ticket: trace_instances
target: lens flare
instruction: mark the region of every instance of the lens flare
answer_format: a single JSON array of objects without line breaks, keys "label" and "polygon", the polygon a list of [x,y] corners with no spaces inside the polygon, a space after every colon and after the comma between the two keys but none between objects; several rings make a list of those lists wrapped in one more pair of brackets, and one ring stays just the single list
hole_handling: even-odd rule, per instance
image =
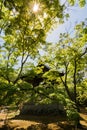
[{"label": "lens flare", "polygon": [[35,3],[33,7],[33,12],[37,12],[39,9],[39,4],[37,4]]}]

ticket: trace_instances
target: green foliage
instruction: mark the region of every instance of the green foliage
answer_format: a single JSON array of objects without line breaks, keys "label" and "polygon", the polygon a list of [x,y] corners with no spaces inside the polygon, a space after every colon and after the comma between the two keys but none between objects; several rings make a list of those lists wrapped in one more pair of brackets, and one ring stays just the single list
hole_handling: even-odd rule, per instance
[{"label": "green foliage", "polygon": [[[46,43],[46,36],[53,24],[56,24],[56,20],[58,21],[63,20],[64,16],[65,15],[68,19],[69,15],[64,13],[63,15],[66,5],[61,5],[59,0],[41,0],[37,1],[29,0],[31,1],[25,0],[0,0],[0,29],[1,37],[4,41],[0,46],[0,104],[3,105],[14,104],[18,105],[20,103],[24,101],[34,101],[46,103],[53,102],[60,102],[65,103],[65,98],[70,98],[75,101],[77,97],[77,87],[81,85],[85,76],[84,71],[86,68],[87,60],[86,62],[87,54],[87,49],[84,49],[87,41],[87,28],[85,22],[83,22],[80,24],[76,25],[75,30],[75,34],[72,38],[69,34],[63,33],[65,34],[60,34],[60,39],[58,44],[49,47]],[[26,62],[29,62],[29,58],[35,59],[35,57],[38,58],[38,54],[39,50],[43,45],[48,56],[44,56],[45,59],[52,68],[49,72],[43,73],[43,67],[37,67],[33,66],[31,67],[26,64]],[[23,73],[28,76],[26,80],[31,80],[38,76],[44,78],[43,82],[42,82],[35,88],[33,88],[32,83],[28,83],[19,79]],[[85,0],[77,1],[82,8],[86,4]],[[34,12],[33,9],[34,4],[38,4],[39,8],[37,12]],[[75,0],[67,0],[71,5],[75,5]],[[29,70],[24,71],[24,66],[25,68],[29,67]],[[70,116],[73,118],[73,112]],[[60,74],[63,73],[62,77]],[[79,94],[78,98],[81,95]],[[72,91],[70,90],[72,87]],[[69,110],[68,113],[69,116]]]},{"label": "green foliage", "polygon": [[31,87],[32,89],[31,85],[27,84],[28,83],[23,83],[19,82],[19,83],[15,85],[7,83],[8,82],[0,81],[0,105],[13,105],[18,107],[18,105],[19,105],[25,101],[30,100],[28,99],[30,94],[31,97]]},{"label": "green foliage", "polygon": [[79,86],[77,88],[77,101],[80,106],[87,106],[86,103],[87,105],[87,79],[84,79],[83,82],[81,82]]},{"label": "green foliage", "polygon": [[[24,0],[11,0],[13,1],[5,0],[6,1],[1,0],[0,3],[0,27],[1,37],[4,41],[3,46],[1,43],[0,48],[0,53],[1,51],[0,58],[1,56],[0,63],[0,70],[1,74],[0,77],[2,77],[10,83],[11,82],[15,84],[19,79],[24,66],[29,57],[33,59],[34,58],[37,56],[39,48],[41,48],[41,45],[45,45],[45,43],[46,35],[48,31],[55,22],[57,17],[63,19],[63,12],[64,8],[60,3],[58,0],[52,1],[45,1],[41,0],[38,2],[31,0],[32,1]],[[38,4],[39,8],[37,12],[34,12],[33,8],[35,4]],[[19,68],[16,70],[15,70],[15,68]],[[13,72],[14,70],[16,71],[14,72]],[[3,35],[2,33],[3,31]],[[4,71],[3,69],[4,67]]]},{"label": "green foliage", "polygon": [[68,0],[68,1],[72,7],[77,1],[80,7],[84,7],[86,3],[86,0]]},{"label": "green foliage", "polygon": [[79,3],[80,7],[84,7],[86,3],[86,0],[80,0]]},{"label": "green foliage", "polygon": [[[87,50],[86,46],[87,38],[87,34],[85,33],[86,27],[86,21],[75,26],[75,31],[73,34],[73,36],[69,36],[71,35],[67,33],[61,34],[60,33],[60,38],[58,43],[54,45],[50,46],[49,45],[46,51],[48,50],[48,57],[46,53],[46,57],[44,56],[46,58],[46,62],[48,62],[51,67],[52,65],[52,69],[48,72],[43,75],[52,81],[54,79],[57,81],[58,85],[57,91],[59,87],[60,88],[63,88],[63,91],[65,91],[65,98],[69,98],[72,101],[78,106],[78,99],[79,101],[81,100],[81,96],[84,91],[85,90],[86,90],[85,93],[86,93],[87,93],[87,91],[85,88],[87,86],[86,83],[86,74],[87,76],[86,68],[87,64],[86,60],[87,56]],[[57,93],[56,94],[55,90],[53,94],[50,94],[55,96]],[[81,86],[81,90],[79,92],[79,89]],[[64,75],[61,76],[62,72]],[[86,96],[84,100],[86,101]],[[57,94],[61,95],[59,93]],[[54,51],[55,49],[55,53]],[[58,96],[60,97],[62,96]]]},{"label": "green foliage", "polygon": [[74,5],[76,0],[68,0],[68,2],[71,3],[69,4],[73,6]]},{"label": "green foliage", "polygon": [[75,124],[77,124],[80,116],[77,110],[75,103],[71,101],[68,99],[66,99],[66,113],[68,120],[75,121]]},{"label": "green foliage", "polygon": [[[28,0],[22,1],[24,0],[18,1],[11,1],[5,0],[3,3],[2,1],[0,2],[1,6],[1,12],[4,13],[5,16],[0,20],[1,24],[2,24],[1,29],[3,29],[5,36],[4,40],[7,42],[9,42],[9,38],[10,40],[10,44],[12,44],[14,42],[15,47],[20,49],[22,51],[24,50],[29,51],[29,52],[32,56],[34,53],[36,54],[38,47],[41,44],[39,43],[44,44],[45,42],[46,34],[50,28],[51,26],[54,22],[56,17],[61,18],[63,18],[63,6],[61,5],[60,4],[58,0],[52,1],[42,1],[42,0],[38,2],[37,3],[31,0],[30,3]],[[33,7],[35,3],[39,5],[39,7],[38,12],[34,12],[33,9]],[[13,39],[14,40],[10,39],[11,36]],[[50,12],[49,10],[50,8]],[[3,21],[3,25],[2,23]],[[8,35],[8,39],[7,38]],[[6,38],[7,40],[5,40]]]},{"label": "green foliage", "polygon": [[16,90],[13,86],[12,88],[12,85],[9,84],[4,82],[5,81],[1,82],[0,83],[0,105],[6,105],[10,104],[14,102],[13,98],[12,98]]},{"label": "green foliage", "polygon": [[78,97],[79,104],[82,106],[87,106],[86,103],[87,105],[87,93],[85,93],[83,94]]}]

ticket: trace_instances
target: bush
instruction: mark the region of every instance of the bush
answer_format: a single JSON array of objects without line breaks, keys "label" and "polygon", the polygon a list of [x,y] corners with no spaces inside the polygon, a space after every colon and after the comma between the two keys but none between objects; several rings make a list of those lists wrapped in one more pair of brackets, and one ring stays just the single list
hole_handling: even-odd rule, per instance
[{"label": "bush", "polygon": [[73,121],[75,121],[75,124],[79,124],[78,123],[80,116],[76,108],[77,108],[75,105],[75,103],[71,101],[67,100],[66,110],[66,114],[68,118],[68,120]]},{"label": "bush", "polygon": [[87,107],[87,94],[85,93],[83,94],[78,97],[78,101],[79,105]]}]

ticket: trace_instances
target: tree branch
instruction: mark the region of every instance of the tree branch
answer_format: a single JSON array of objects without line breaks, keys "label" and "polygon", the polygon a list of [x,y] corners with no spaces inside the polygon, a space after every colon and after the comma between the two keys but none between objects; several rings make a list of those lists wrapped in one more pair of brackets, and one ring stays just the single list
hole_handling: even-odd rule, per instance
[{"label": "tree branch", "polygon": [[72,97],[72,96],[69,90],[67,83],[67,78],[68,68],[69,62],[67,65],[65,62],[65,79],[64,81],[60,75],[60,78],[65,88],[68,95],[71,100],[73,100]]},{"label": "tree branch", "polygon": [[73,77],[74,89],[74,100],[76,104],[76,99],[77,95],[76,90],[76,72],[77,66],[76,57],[74,60],[74,72]]},{"label": "tree branch", "polygon": [[25,63],[27,60],[29,56],[29,52],[25,58],[24,60],[24,58],[25,54],[24,56],[24,51],[22,54],[21,65],[21,67],[17,77],[14,82],[14,84],[17,83],[17,82],[19,79],[22,71]]}]

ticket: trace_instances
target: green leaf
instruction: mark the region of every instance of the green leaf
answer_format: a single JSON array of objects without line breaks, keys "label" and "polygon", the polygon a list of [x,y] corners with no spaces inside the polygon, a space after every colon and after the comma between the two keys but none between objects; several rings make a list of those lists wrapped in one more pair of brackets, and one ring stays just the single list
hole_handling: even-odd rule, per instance
[{"label": "green leaf", "polygon": [[79,3],[80,7],[84,7],[86,3],[86,0],[79,0]]}]

